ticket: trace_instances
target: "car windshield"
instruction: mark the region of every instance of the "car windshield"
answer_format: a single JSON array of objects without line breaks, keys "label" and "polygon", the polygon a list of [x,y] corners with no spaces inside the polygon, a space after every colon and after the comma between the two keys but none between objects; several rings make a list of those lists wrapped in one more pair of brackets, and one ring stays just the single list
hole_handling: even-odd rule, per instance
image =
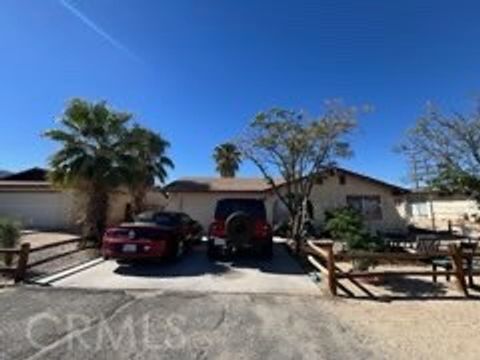
[{"label": "car windshield", "polygon": [[151,211],[149,211],[147,212],[141,213],[135,216],[135,221],[140,222],[153,222],[153,218],[155,213]]},{"label": "car windshield", "polygon": [[159,225],[171,226],[175,225],[176,221],[176,217],[174,215],[165,213],[156,213],[154,217],[154,222]]},{"label": "car windshield", "polygon": [[146,212],[138,215],[135,220],[138,222],[154,222],[155,224],[169,226],[175,225],[176,221],[176,217],[174,214],[168,213],[164,213]]},{"label": "car windshield", "polygon": [[252,199],[223,199],[225,200],[220,200],[217,204],[215,215],[215,219],[225,219],[232,214],[236,212],[242,212],[246,213],[252,217],[259,219],[266,219],[266,213],[265,206],[262,200]]}]

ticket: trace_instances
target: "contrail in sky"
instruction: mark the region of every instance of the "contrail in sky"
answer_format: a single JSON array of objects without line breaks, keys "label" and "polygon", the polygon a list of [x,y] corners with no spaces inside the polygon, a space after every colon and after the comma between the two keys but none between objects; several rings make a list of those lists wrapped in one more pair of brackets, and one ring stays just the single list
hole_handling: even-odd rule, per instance
[{"label": "contrail in sky", "polygon": [[72,14],[85,24],[88,27],[99,35],[103,38],[113,46],[127,55],[133,59],[138,62],[143,63],[142,59],[140,59],[137,55],[130,51],[127,47],[117,40],[110,35],[93,21],[72,4],[70,0],[59,0],[60,4]]}]

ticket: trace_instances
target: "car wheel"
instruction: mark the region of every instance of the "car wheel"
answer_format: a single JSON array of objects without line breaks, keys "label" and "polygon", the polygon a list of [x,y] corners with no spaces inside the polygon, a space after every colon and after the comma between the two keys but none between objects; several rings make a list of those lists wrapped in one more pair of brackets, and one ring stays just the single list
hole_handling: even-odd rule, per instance
[{"label": "car wheel", "polygon": [[269,240],[262,248],[261,251],[261,255],[263,259],[267,259],[268,260],[272,258],[273,256],[273,241]]},{"label": "car wheel", "polygon": [[207,247],[207,256],[209,260],[216,260],[218,257],[218,251],[212,241],[209,241]]},{"label": "car wheel", "polygon": [[181,258],[181,257],[184,252],[184,244],[183,239],[182,241],[176,242],[172,244],[170,249],[169,251],[168,260],[171,261],[176,261]]},{"label": "car wheel", "polygon": [[182,241],[179,241],[176,247],[176,249],[174,257],[177,260],[181,258],[184,254],[186,249],[185,245],[185,241],[184,240],[180,240]]}]

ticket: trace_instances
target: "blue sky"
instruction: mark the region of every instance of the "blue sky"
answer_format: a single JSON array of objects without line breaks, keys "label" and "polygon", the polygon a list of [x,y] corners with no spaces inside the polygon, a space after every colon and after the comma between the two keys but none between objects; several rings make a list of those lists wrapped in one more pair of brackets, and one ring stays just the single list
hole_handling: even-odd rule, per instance
[{"label": "blue sky", "polygon": [[[431,99],[446,109],[465,110],[480,90],[480,3],[476,1],[406,0],[402,1],[356,0],[263,0],[189,0],[162,1],[141,0],[0,0],[0,168],[16,170],[32,166],[44,166],[56,146],[39,135],[51,127],[68,99],[77,96],[93,100],[106,99],[115,107],[133,112],[139,122],[160,132],[173,143],[170,153],[177,166],[170,179],[188,175],[213,175],[215,170],[211,155],[214,146],[235,136],[256,112],[274,106],[302,109],[314,114],[320,112],[325,99],[340,98],[349,104],[372,104],[376,111],[363,119],[353,139],[355,157],[341,163],[349,168],[400,184],[407,170],[402,157],[392,152],[407,127],[411,126],[427,101]],[[241,175],[250,176],[258,174],[252,165],[242,166]]]}]

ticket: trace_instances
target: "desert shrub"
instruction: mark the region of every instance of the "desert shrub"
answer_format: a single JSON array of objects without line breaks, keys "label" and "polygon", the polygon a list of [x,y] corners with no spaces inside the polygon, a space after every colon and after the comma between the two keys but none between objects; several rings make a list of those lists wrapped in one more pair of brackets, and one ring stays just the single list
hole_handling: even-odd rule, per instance
[{"label": "desert shrub", "polygon": [[327,211],[325,217],[326,221],[325,228],[332,239],[344,242],[349,250],[360,250],[381,251],[383,248],[383,241],[379,236],[373,235],[366,228],[362,216],[356,210],[349,207],[343,207],[331,211]]},{"label": "desert shrub", "polygon": [[[19,241],[20,237],[20,228],[18,224],[13,221],[8,219],[4,219],[0,218],[0,247],[7,248],[12,248],[16,247]],[[9,266],[12,262],[12,258],[11,254],[5,254],[3,258],[5,263]]]}]

